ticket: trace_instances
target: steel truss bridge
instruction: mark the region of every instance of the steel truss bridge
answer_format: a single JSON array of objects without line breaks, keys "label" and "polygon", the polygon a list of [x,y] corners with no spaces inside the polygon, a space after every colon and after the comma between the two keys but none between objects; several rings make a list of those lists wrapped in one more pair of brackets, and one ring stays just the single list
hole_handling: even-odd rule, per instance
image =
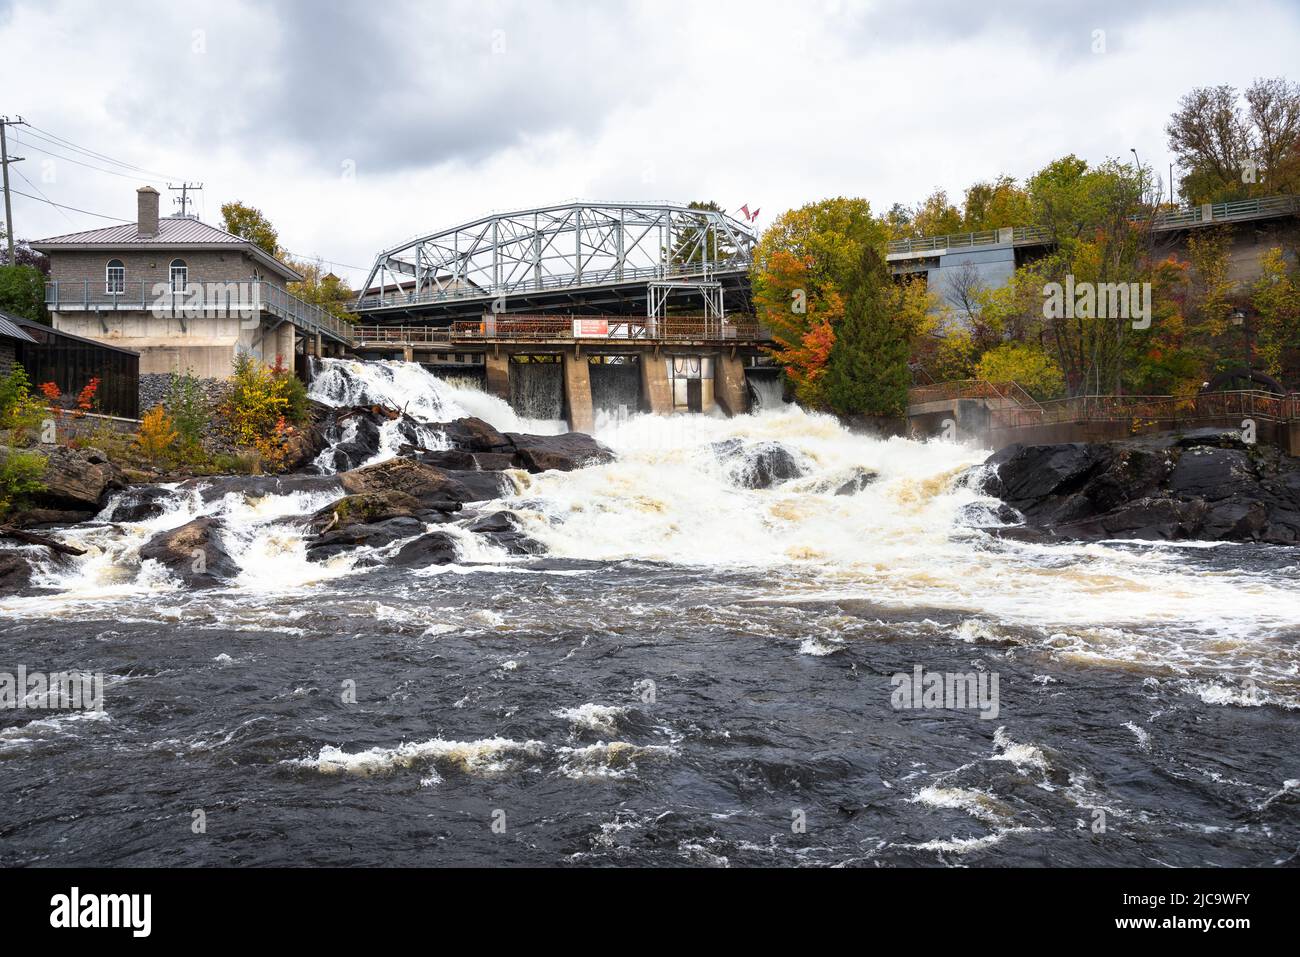
[{"label": "steel truss bridge", "polygon": [[620,314],[653,317],[665,315],[670,304],[721,318],[728,308],[749,310],[749,269],[756,237],[748,225],[721,212],[673,203],[573,203],[495,214],[379,252],[360,297],[352,308],[364,323],[442,324],[498,313]]}]

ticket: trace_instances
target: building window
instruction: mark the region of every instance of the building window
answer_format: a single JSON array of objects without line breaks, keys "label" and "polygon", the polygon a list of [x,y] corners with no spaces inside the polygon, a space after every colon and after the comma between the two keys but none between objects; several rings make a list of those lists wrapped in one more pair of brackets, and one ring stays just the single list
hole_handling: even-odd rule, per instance
[{"label": "building window", "polygon": [[106,267],[105,278],[105,293],[111,295],[122,295],[125,291],[125,267],[121,260],[114,259],[109,261]]},{"label": "building window", "polygon": [[174,259],[170,265],[170,275],[171,291],[174,293],[182,293],[186,292],[188,281],[188,267],[185,261],[181,259]]}]

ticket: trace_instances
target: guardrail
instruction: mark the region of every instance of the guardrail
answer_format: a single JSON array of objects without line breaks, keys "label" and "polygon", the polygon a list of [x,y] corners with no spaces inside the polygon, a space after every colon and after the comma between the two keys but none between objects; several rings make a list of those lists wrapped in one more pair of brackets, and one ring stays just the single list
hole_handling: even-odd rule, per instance
[{"label": "guardrail", "polygon": [[443,327],[415,326],[357,326],[354,330],[355,344],[362,346],[378,344],[409,345],[447,345],[495,341],[532,342],[565,341],[597,342],[606,341],[670,342],[674,341],[743,342],[761,341],[765,338],[757,321],[750,319],[723,321],[710,317],[680,316],[650,320],[644,317],[612,316],[534,316],[512,315],[483,320],[458,321]]},{"label": "guardrail", "polygon": [[[1132,222],[1149,223],[1152,229],[1165,230],[1227,222],[1244,221],[1300,213],[1300,196],[1275,196],[1245,200],[1185,207],[1180,209],[1158,211],[1154,215],[1133,217]],[[941,254],[953,250],[996,244],[1030,245],[1051,243],[1054,238],[1051,229],[1041,226],[1029,226],[1010,229],[993,230],[889,241],[888,253],[892,255],[927,253]]]},{"label": "guardrail", "polygon": [[1204,393],[1189,397],[1163,396],[1082,396],[1042,402],[1038,409],[1001,409],[992,411],[994,428],[1025,428],[1034,426],[1091,422],[1139,421],[1185,423],[1211,419],[1242,420],[1248,418],[1265,421],[1288,422],[1300,420],[1300,394],[1294,393],[1284,396],[1266,392],[1243,390],[1227,392]]},{"label": "guardrail", "polygon": [[206,280],[194,278],[181,285],[143,280],[108,282],[101,280],[56,280],[45,283],[45,304],[50,311],[148,312],[161,317],[250,319],[264,312],[294,325],[307,332],[350,344],[353,338],[352,324],[266,280]]},{"label": "guardrail", "polygon": [[910,406],[942,401],[955,401],[961,399],[994,399],[1030,408],[1041,409],[1041,405],[1016,382],[1010,381],[994,383],[986,380],[957,380],[909,389],[908,402]]},{"label": "guardrail", "polygon": [[750,257],[739,256],[724,263],[702,262],[678,264],[669,267],[661,266],[611,268],[587,271],[579,274],[522,279],[517,282],[483,286],[472,284],[440,290],[425,290],[417,293],[399,291],[361,298],[348,306],[352,312],[470,299],[492,299],[497,297],[637,281],[688,279],[711,276],[721,272],[747,271],[750,267]]}]

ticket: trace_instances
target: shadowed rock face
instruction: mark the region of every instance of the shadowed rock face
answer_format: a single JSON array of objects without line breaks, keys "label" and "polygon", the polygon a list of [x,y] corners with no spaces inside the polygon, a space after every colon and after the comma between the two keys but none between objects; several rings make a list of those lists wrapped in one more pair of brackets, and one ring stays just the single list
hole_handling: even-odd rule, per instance
[{"label": "shadowed rock face", "polygon": [[1268,448],[1245,445],[1237,434],[1210,431],[1092,445],[1081,443],[1030,447],[1014,445],[1002,450],[985,462],[991,470],[982,483],[983,490],[1004,500],[1023,515],[1025,527],[1061,537],[1090,540],[1111,538],[1212,540],[1300,544],[1300,461]]},{"label": "shadowed rock face", "polygon": [[0,552],[0,595],[24,591],[30,583],[31,575],[31,568],[29,563],[22,553],[6,550]]}]

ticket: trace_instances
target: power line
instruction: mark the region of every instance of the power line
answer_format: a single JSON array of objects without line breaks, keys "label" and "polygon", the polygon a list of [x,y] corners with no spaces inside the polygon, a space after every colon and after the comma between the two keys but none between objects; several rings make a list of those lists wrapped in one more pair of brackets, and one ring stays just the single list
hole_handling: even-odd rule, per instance
[{"label": "power line", "polygon": [[160,179],[177,178],[155,170],[149,170],[81,146],[56,134],[28,123],[29,130],[35,130],[47,135],[41,136],[37,133],[30,134],[54,145],[69,148],[84,155],[138,172],[159,177]]},{"label": "power line", "polygon": [[133,221],[89,211],[75,207],[62,204],[55,203],[50,200],[24,193],[17,190],[11,190],[15,195],[19,195],[32,200],[46,203],[49,205],[62,209],[70,210],[99,218],[111,220],[122,223],[129,223]]},{"label": "power line", "polygon": [[[55,205],[44,193],[40,188],[23,174],[21,170],[15,168],[14,172],[16,173],[43,198],[45,202]],[[68,220],[69,224],[75,225],[67,213],[60,209],[60,213]]]},{"label": "power line", "polygon": [[140,182],[141,176],[110,170],[41,148],[28,141],[19,140],[15,138],[21,145],[62,161],[71,163],[107,174]]}]

